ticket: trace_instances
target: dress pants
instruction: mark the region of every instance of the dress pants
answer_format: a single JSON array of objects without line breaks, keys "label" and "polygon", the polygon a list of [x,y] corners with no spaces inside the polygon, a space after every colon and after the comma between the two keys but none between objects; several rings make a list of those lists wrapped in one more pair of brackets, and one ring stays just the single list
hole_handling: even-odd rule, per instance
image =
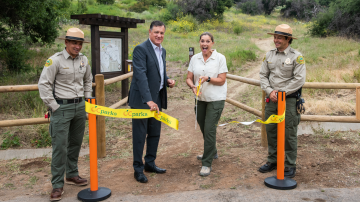
[{"label": "dress pants", "polygon": [[[145,163],[151,166],[155,165],[155,161],[160,137],[161,127],[161,122],[153,118],[148,118],[144,119],[132,119],[132,124],[133,146],[133,167],[136,172],[143,172],[144,168],[143,160],[142,159],[143,155],[143,151],[146,141],[146,154],[144,158],[145,159]],[[158,106],[160,111],[162,110],[161,105],[161,98],[160,100],[161,90],[158,97],[154,101]]]}]

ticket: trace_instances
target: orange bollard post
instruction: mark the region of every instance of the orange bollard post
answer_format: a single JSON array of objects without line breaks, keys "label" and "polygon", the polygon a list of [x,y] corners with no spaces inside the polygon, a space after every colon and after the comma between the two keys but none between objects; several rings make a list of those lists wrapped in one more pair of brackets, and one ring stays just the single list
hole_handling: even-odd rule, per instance
[{"label": "orange bollard post", "polygon": [[[282,180],[284,180],[284,171],[285,151],[285,121],[282,122],[277,124],[277,179]],[[278,92],[278,115],[282,115],[284,113],[286,104],[285,96],[285,92],[280,92],[282,91]]]},{"label": "orange bollard post", "polygon": [[[297,182],[294,180],[290,178],[284,177],[284,173],[285,151],[285,125],[286,115],[285,118],[281,123],[278,123],[277,128],[277,176],[270,177],[266,178],[264,182],[267,187],[275,189],[284,190],[288,190],[293,189],[297,187]],[[282,91],[277,92],[278,100],[278,115],[283,115],[283,114],[286,109],[286,93]]]},{"label": "orange bollard post", "polygon": [[[79,192],[78,195],[78,199],[85,202],[101,201],[106,199],[110,197],[111,195],[111,190],[107,188],[103,187],[98,187],[98,180],[97,157],[97,135],[96,130],[97,132],[96,123],[96,115],[94,114],[90,114],[89,112],[88,116],[89,122],[89,146],[90,168],[90,188],[85,189]],[[88,101],[90,103],[95,104],[95,98],[89,98]]]},{"label": "orange bollard post", "polygon": [[[88,114],[88,116],[89,122],[88,120],[89,126],[89,141],[90,147],[89,147],[90,167],[90,182],[91,182],[90,186],[90,190],[93,191],[97,191],[98,189],[98,180],[97,161],[97,138],[96,129],[97,131],[96,124],[96,115],[94,114]],[[95,99],[91,99],[91,104],[95,104]]]}]

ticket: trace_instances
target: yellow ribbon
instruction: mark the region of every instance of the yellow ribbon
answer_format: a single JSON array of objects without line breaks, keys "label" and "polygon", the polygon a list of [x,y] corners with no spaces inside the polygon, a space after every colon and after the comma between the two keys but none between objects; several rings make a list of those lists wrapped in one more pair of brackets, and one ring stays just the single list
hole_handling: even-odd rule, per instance
[{"label": "yellow ribbon", "polygon": [[197,126],[197,110],[198,96],[200,91],[201,85],[201,79],[200,77],[199,84],[197,87],[196,96],[196,98],[195,109],[196,107],[195,112],[196,115],[195,120],[195,130]]},{"label": "yellow ribbon", "polygon": [[159,114],[155,111],[151,111],[148,109],[112,109],[107,107],[96,105],[86,102],[85,103],[85,111],[92,114],[111,117],[120,118],[128,118],[137,119],[150,118],[154,118],[177,130],[178,130],[179,124],[178,120],[160,111],[159,110]]},{"label": "yellow ribbon", "polygon": [[198,97],[200,91],[201,85],[201,78],[199,81],[199,85],[197,87],[196,97]]},{"label": "yellow ribbon", "polygon": [[249,125],[255,122],[258,122],[264,124],[276,123],[280,123],[284,121],[285,117],[285,111],[287,110],[284,110],[284,113],[281,115],[277,115],[273,114],[265,121],[261,121],[263,120],[258,119],[254,121],[248,122],[242,122],[232,121],[228,123],[217,125],[220,126],[224,126],[231,123],[239,123],[245,125]]}]

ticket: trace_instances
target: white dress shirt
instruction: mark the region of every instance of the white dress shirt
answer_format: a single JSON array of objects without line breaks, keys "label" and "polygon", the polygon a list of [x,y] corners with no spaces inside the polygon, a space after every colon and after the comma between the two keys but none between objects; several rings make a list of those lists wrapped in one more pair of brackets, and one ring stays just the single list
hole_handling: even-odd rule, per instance
[{"label": "white dress shirt", "polygon": [[153,49],[154,47],[155,54],[157,58],[159,65],[160,74],[161,78],[160,88],[159,91],[163,88],[164,82],[164,66],[162,58],[162,47],[160,43],[160,47],[159,47],[152,43],[152,42],[149,38],[150,43],[151,42]]}]

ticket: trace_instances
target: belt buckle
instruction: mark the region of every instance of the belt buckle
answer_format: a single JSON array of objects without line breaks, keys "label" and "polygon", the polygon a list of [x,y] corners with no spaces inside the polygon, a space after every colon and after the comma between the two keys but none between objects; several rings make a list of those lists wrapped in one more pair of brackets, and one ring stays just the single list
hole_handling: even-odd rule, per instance
[{"label": "belt buckle", "polygon": [[79,98],[75,98],[74,101],[74,103],[79,103]]}]

